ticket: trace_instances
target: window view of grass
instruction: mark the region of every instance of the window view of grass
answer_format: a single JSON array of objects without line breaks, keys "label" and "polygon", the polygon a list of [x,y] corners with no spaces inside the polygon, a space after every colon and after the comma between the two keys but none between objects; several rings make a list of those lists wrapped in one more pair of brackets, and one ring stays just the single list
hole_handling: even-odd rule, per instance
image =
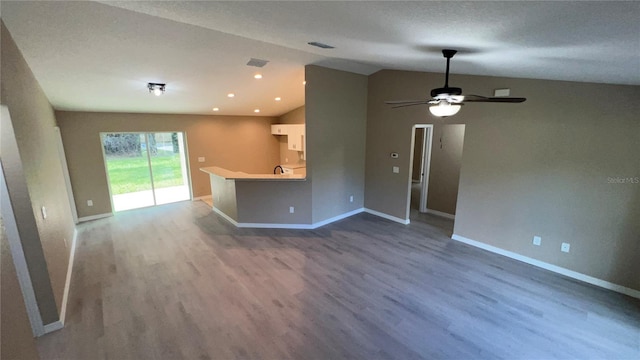
[{"label": "window view of grass", "polygon": [[151,164],[153,175],[154,185],[156,189],[183,185],[182,172],[176,133],[149,134],[151,145],[147,146],[147,140],[143,134],[107,134],[103,139],[112,194],[116,195],[147,190],[152,190],[147,151],[151,151]]},{"label": "window view of grass", "polygon": [[[152,189],[146,154],[145,156],[131,157],[107,157],[107,164],[112,192],[115,195]],[[152,156],[152,168],[155,187],[160,188],[183,185],[180,160],[179,154]]]}]

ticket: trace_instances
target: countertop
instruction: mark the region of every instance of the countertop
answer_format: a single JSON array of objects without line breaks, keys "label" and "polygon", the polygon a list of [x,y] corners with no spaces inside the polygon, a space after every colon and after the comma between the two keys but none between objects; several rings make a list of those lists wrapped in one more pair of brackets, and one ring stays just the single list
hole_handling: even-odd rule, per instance
[{"label": "countertop", "polygon": [[214,166],[212,167],[199,168],[200,170],[211,175],[215,175],[223,178],[229,180],[261,180],[270,181],[274,180],[295,181],[305,180],[305,175],[299,174],[250,174],[242,172],[234,171]]}]

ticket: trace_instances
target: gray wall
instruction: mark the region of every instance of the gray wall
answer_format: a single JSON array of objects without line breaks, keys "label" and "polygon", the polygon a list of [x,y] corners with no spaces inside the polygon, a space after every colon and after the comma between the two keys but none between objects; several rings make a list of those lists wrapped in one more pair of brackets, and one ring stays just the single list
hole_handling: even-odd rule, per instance
[{"label": "gray wall", "polygon": [[[69,247],[73,238],[74,225],[66,190],[60,159],[58,155],[56,135],[54,131],[56,121],[52,107],[3,23],[1,27],[1,104],[8,106],[14,131],[6,123],[9,119],[2,119],[2,164],[4,169],[20,235],[42,318],[45,324],[57,321],[62,302],[70,252]],[[41,206],[46,207],[48,216],[46,220],[41,216]]]},{"label": "gray wall", "polygon": [[0,262],[2,291],[0,293],[0,329],[4,329],[0,332],[0,354],[3,359],[19,359],[23,360],[39,358],[34,338],[26,310],[23,296],[19,284],[16,271],[10,249],[8,239],[5,232],[4,220],[0,217],[0,250],[1,258]]},{"label": "gray wall", "polygon": [[[427,97],[429,89],[442,86],[442,74],[395,71],[382,71],[370,76],[367,138],[366,207],[403,218],[406,207],[406,183],[408,176],[411,126],[416,123],[466,123],[454,233],[462,236],[601,279],[632,288],[640,289],[640,185],[632,183],[616,184],[609,179],[617,177],[632,178],[640,177],[640,120],[640,87],[555,81],[454,75],[449,82],[464,89],[465,93],[490,95],[497,88],[511,87],[512,96],[523,96],[529,99],[523,104],[468,104],[454,117],[446,120],[432,118],[424,106],[390,109],[382,101]],[[400,174],[391,174],[388,154],[398,150],[405,159]],[[571,253],[560,253],[560,242],[571,242]],[[542,246],[536,247],[531,244],[533,235],[542,236]]]},{"label": "gray wall", "polygon": [[[312,186],[313,222],[318,222],[362,207],[364,196],[364,167],[366,132],[367,76],[355,74],[311,65],[306,67],[306,101],[307,163],[307,178],[311,178]],[[354,203],[349,202],[349,195],[354,195]]]}]

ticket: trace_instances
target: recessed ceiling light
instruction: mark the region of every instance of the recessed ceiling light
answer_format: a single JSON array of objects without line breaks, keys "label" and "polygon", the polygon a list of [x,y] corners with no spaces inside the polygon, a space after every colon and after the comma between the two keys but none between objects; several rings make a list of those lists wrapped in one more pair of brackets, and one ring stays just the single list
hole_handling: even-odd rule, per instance
[{"label": "recessed ceiling light", "polygon": [[276,97],[275,100],[276,101],[281,101],[281,98],[280,97]]},{"label": "recessed ceiling light", "polygon": [[260,74],[255,74],[254,77],[256,79],[262,79],[262,75]]},{"label": "recessed ceiling light", "polygon": [[234,98],[235,96],[235,94],[233,93],[229,93],[226,95],[230,98]]},{"label": "recessed ceiling light", "polygon": [[220,110],[219,109],[218,107],[214,107],[212,110],[216,112]]},{"label": "recessed ceiling light", "polygon": [[260,109],[256,109],[255,108],[254,113],[259,113],[260,111]]}]

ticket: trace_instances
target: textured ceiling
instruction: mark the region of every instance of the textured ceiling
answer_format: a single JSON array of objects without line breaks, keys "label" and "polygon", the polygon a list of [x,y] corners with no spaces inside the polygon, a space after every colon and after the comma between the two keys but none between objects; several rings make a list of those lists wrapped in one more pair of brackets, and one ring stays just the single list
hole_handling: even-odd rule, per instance
[{"label": "textured ceiling", "polygon": [[[382,68],[443,72],[444,63],[439,49],[446,47],[460,50],[451,66],[454,73],[640,85],[640,2],[516,2],[361,2],[171,2],[165,1],[17,3],[2,1],[2,17],[53,105],[58,109],[79,110],[212,114],[211,107],[219,107],[221,114],[254,115],[253,109],[261,108],[261,115],[278,115],[304,103],[303,66],[312,63],[368,75]],[[256,69],[243,65],[252,57],[271,60],[263,70],[263,80],[252,79]],[[167,93],[157,99],[144,91],[148,81],[167,82]],[[331,51],[307,46],[310,41],[317,41],[336,46]],[[233,100],[225,96],[230,90],[238,94]],[[275,96],[283,97],[283,102],[272,101]]]}]

